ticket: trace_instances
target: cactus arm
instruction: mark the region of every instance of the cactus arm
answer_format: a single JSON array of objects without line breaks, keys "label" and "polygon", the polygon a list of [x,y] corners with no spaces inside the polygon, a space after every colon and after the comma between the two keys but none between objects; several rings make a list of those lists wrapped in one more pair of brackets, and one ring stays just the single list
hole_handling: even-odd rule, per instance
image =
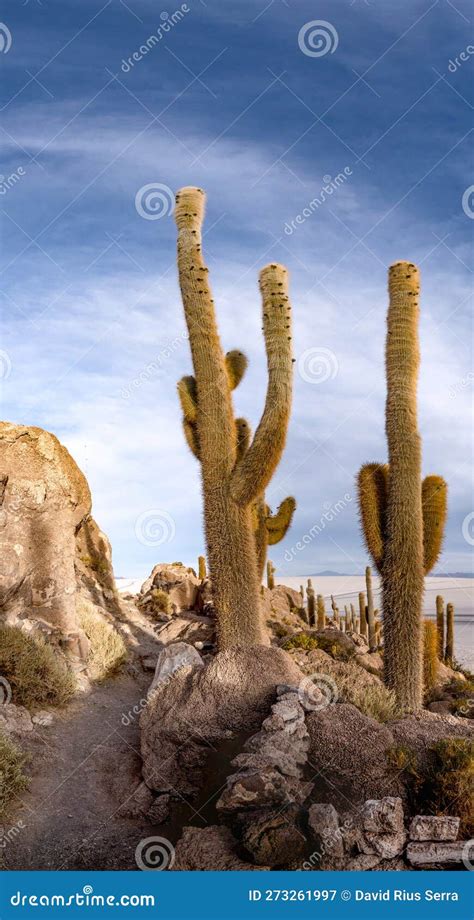
[{"label": "cactus arm", "polygon": [[195,423],[187,420],[186,417],[183,417],[183,428],[187,443],[194,456],[199,460],[201,459],[197,427]]},{"label": "cactus arm", "polygon": [[235,422],[236,429],[237,449],[237,461],[239,461],[245,454],[248,449],[251,436],[251,430],[246,418],[237,418]]},{"label": "cactus arm", "polygon": [[367,463],[362,466],[359,472],[358,481],[359,510],[362,529],[367,548],[379,573],[382,573],[385,538],[387,498],[388,488],[389,469],[387,464]]},{"label": "cactus arm", "polygon": [[190,422],[195,422],[197,415],[197,394],[196,381],[193,376],[185,376],[178,382],[177,389],[184,417]]},{"label": "cactus arm", "polygon": [[441,552],[447,513],[447,484],[441,476],[431,475],[423,479],[422,490],[423,532],[424,554],[424,570],[425,576],[429,573],[437,561]]},{"label": "cactus arm", "polygon": [[285,536],[291,524],[296,505],[296,500],[292,497],[287,497],[280,505],[277,512],[274,515],[270,514],[266,517],[266,526],[268,534],[268,544],[273,545],[280,542]]},{"label": "cactus arm", "polygon": [[448,603],[446,607],[446,637],[445,658],[445,662],[451,666],[454,658],[454,607],[452,603]]},{"label": "cactus arm", "polygon": [[226,353],[225,358],[225,362],[229,385],[232,390],[236,388],[240,383],[244,375],[248,365],[248,360],[246,356],[243,352],[237,350],[233,350]]},{"label": "cactus arm", "polygon": [[288,277],[286,269],[282,265],[273,264],[264,268],[260,274],[260,286],[263,304],[263,324],[268,366],[268,385],[264,411],[253,440],[245,456],[235,467],[230,488],[234,499],[238,504],[247,504],[264,492],[280,460],[285,444],[291,404],[292,386],[292,358],[290,308],[288,300]]},{"label": "cactus arm", "polygon": [[197,425],[204,478],[212,467],[212,480],[229,475],[235,464],[236,452],[236,436],[231,397],[225,360],[217,328],[213,300],[208,278],[208,270],[203,260],[201,232],[205,206],[205,195],[201,189],[183,188],[176,196],[175,216],[178,229],[178,268],[180,285],[191,350],[197,390]]},{"label": "cactus arm", "polygon": [[441,661],[444,657],[444,636],[445,626],[444,621],[445,617],[444,602],[443,596],[439,595],[436,598],[436,619],[438,642],[438,656]]}]

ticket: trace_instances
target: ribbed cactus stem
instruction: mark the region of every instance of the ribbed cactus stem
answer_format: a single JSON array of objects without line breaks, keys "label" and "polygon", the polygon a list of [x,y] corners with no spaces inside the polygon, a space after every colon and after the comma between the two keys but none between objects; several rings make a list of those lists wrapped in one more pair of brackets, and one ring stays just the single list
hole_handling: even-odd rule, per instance
[{"label": "ribbed cactus stem", "polygon": [[442,596],[438,595],[436,598],[436,621],[438,642],[437,644],[439,660],[443,660],[444,656],[445,615],[444,600]]},{"label": "ribbed cactus stem", "polygon": [[446,607],[446,637],[445,660],[446,664],[451,664],[454,659],[454,606],[452,603],[448,603]]},{"label": "ribbed cactus stem", "polygon": [[274,580],[274,576],[276,569],[272,562],[269,560],[267,563],[267,586],[269,590],[273,590],[275,586]]},{"label": "ribbed cactus stem", "polygon": [[370,566],[367,566],[365,574],[366,582],[367,606],[367,621],[368,627],[369,651],[375,651],[377,647],[377,642],[375,632],[375,625],[374,604],[372,582],[372,574]]},{"label": "ribbed cactus stem", "polygon": [[324,598],[321,594],[317,594],[317,626],[318,630],[325,629],[326,625],[326,618]]},{"label": "ribbed cactus stem", "polygon": [[351,602],[350,606],[351,616],[351,626],[352,630],[355,630],[356,614],[354,605]]},{"label": "ribbed cactus stem", "polygon": [[207,574],[206,561],[204,556],[200,555],[198,558],[198,575],[201,580],[207,579]]},{"label": "ribbed cactus stem", "polygon": [[347,626],[346,622],[346,618],[345,616],[341,616],[340,619],[340,631],[344,632],[345,634]]},{"label": "ribbed cactus stem", "polygon": [[360,634],[360,617],[358,616],[355,617],[354,625],[354,629],[356,633]]},{"label": "ribbed cactus stem", "polygon": [[334,621],[337,627],[339,625],[339,621],[340,617],[339,613],[339,609],[336,603],[333,595],[331,595],[331,605],[333,612]]},{"label": "ribbed cactus stem", "polygon": [[438,642],[437,627],[435,623],[431,620],[426,619],[423,624],[424,628],[423,659],[423,674],[424,690],[425,694],[431,690],[436,684],[437,680],[439,663],[438,654]]},{"label": "ribbed cactus stem", "polygon": [[389,274],[389,304],[387,326],[386,355],[387,395],[386,406],[386,430],[388,446],[390,477],[387,504],[386,529],[386,546],[383,565],[384,655],[385,682],[394,692],[402,711],[418,711],[422,705],[422,607],[424,580],[424,560],[421,485],[421,446],[417,423],[417,386],[419,363],[418,325],[419,321],[419,274],[415,264],[400,262],[391,266]]},{"label": "ribbed cactus stem", "polygon": [[358,596],[359,604],[359,627],[360,635],[366,638],[368,634],[367,626],[367,622],[365,614],[365,609],[366,605],[364,592],[359,592]]},{"label": "ribbed cactus stem", "polygon": [[263,269],[260,276],[263,304],[264,329],[268,368],[268,387],[264,412],[253,441],[241,446],[232,404],[232,391],[245,372],[246,360],[241,351],[224,354],[219,337],[207,268],[203,260],[201,234],[205,205],[204,191],[196,188],[184,188],[176,196],[175,216],[178,229],[178,267],[181,291],[193,362],[194,377],[179,385],[185,432],[189,445],[201,463],[207,554],[217,619],[218,644],[220,648],[261,644],[267,641],[259,600],[259,579],[251,502],[263,494],[281,457],[285,441],[291,401],[292,366],[290,325],[286,268],[273,264]]}]

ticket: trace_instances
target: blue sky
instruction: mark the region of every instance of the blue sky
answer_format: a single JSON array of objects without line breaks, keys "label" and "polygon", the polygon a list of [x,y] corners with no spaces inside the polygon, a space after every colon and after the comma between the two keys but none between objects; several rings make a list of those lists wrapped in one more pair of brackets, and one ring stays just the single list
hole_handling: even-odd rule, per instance
[{"label": "blue sky", "polygon": [[[422,271],[420,410],[424,471],[445,475],[450,487],[449,518],[444,552],[437,571],[468,571],[473,542],[462,523],[472,510],[471,485],[472,445],[468,415],[472,393],[472,94],[474,65],[471,4],[462,0],[406,0],[398,3],[339,0],[315,3],[278,0],[192,0],[160,6],[150,0],[6,1],[0,28],[2,180],[0,184],[2,328],[0,347],[3,416],[9,420],[46,427],[65,443],[90,480],[96,519],[111,538],[117,575],[144,576],[158,560],[194,562],[203,547],[199,468],[185,445],[174,383],[191,367],[175,267],[175,236],[171,192],[188,183],[204,187],[208,195],[205,247],[224,347],[247,350],[250,369],[236,396],[237,410],[256,426],[264,400],[266,380],[257,274],[270,259],[284,262],[290,270],[296,359],[294,408],[285,455],[266,496],[274,507],[287,494],[295,494],[299,505],[291,532],[271,553],[279,571],[293,576],[329,569],[356,574],[367,562],[358,527],[354,478],[363,461],[386,459],[384,354],[387,265],[400,258],[418,262]],[[291,549],[319,523],[319,531],[302,552]],[[322,187],[341,173],[345,178],[332,193],[321,196]],[[144,186],[161,186],[161,198],[151,197],[151,210]],[[146,54],[138,51],[154,35]]]}]

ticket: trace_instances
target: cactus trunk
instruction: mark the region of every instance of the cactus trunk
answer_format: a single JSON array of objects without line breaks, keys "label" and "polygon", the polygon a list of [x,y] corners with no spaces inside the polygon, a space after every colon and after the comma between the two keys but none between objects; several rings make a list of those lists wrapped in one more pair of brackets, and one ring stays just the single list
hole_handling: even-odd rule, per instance
[{"label": "cactus trunk", "polygon": [[367,639],[368,632],[367,627],[367,622],[365,614],[365,596],[364,592],[360,592],[358,596],[359,604],[359,609],[360,635]]},{"label": "cactus trunk", "polygon": [[371,651],[375,651],[377,647],[375,624],[374,605],[372,585],[372,576],[371,569],[368,565],[366,568],[366,584],[367,602],[366,614],[368,627],[369,649]]}]

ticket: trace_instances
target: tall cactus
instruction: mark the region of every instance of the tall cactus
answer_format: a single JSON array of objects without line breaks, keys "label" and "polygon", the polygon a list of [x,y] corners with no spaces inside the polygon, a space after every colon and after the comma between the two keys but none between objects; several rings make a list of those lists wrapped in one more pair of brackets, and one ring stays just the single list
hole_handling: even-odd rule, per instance
[{"label": "tall cactus", "polygon": [[308,623],[313,628],[316,624],[316,609],[315,594],[314,590],[312,586],[311,579],[308,579],[308,585],[306,590],[307,596],[307,601]]},{"label": "tall cactus", "polygon": [[198,577],[202,580],[206,579],[207,576],[206,561],[204,556],[200,555],[198,558]]},{"label": "tall cactus", "polygon": [[220,649],[267,642],[260,605],[256,544],[252,516],[252,505],[264,492],[280,460],[285,444],[291,404],[292,380],[291,326],[287,270],[276,263],[264,267],[259,276],[263,305],[263,324],[268,366],[268,385],[264,412],[252,441],[242,447],[232,404],[232,390],[240,381],[245,371],[246,359],[239,351],[224,355],[218,333],[207,268],[202,255],[201,232],[205,206],[205,192],[196,188],[184,188],[176,196],[175,216],[178,229],[178,265],[180,284],[194,368],[194,377],[183,378],[178,387],[183,414],[183,425],[189,446],[201,464],[207,555],[218,624],[218,640]]},{"label": "tall cactus", "polygon": [[269,590],[273,590],[275,586],[274,577],[276,569],[272,562],[269,560],[266,567],[267,571],[267,586]]},{"label": "tall cactus", "polygon": [[367,547],[382,578],[384,631],[384,659],[385,681],[394,691],[400,707],[405,711],[417,711],[422,705],[422,608],[424,577],[432,568],[440,553],[446,514],[447,486],[440,476],[430,476],[421,482],[421,442],[417,427],[417,384],[419,361],[418,327],[419,315],[419,274],[415,264],[400,261],[391,266],[389,273],[389,301],[386,348],[387,399],[386,404],[386,428],[389,464],[370,463],[363,466],[359,474],[359,501],[361,521]]},{"label": "tall cactus", "polygon": [[367,604],[366,613],[366,618],[368,629],[369,651],[376,651],[378,643],[376,638],[374,602],[372,584],[372,574],[370,566],[367,566],[365,575],[366,581]]}]

